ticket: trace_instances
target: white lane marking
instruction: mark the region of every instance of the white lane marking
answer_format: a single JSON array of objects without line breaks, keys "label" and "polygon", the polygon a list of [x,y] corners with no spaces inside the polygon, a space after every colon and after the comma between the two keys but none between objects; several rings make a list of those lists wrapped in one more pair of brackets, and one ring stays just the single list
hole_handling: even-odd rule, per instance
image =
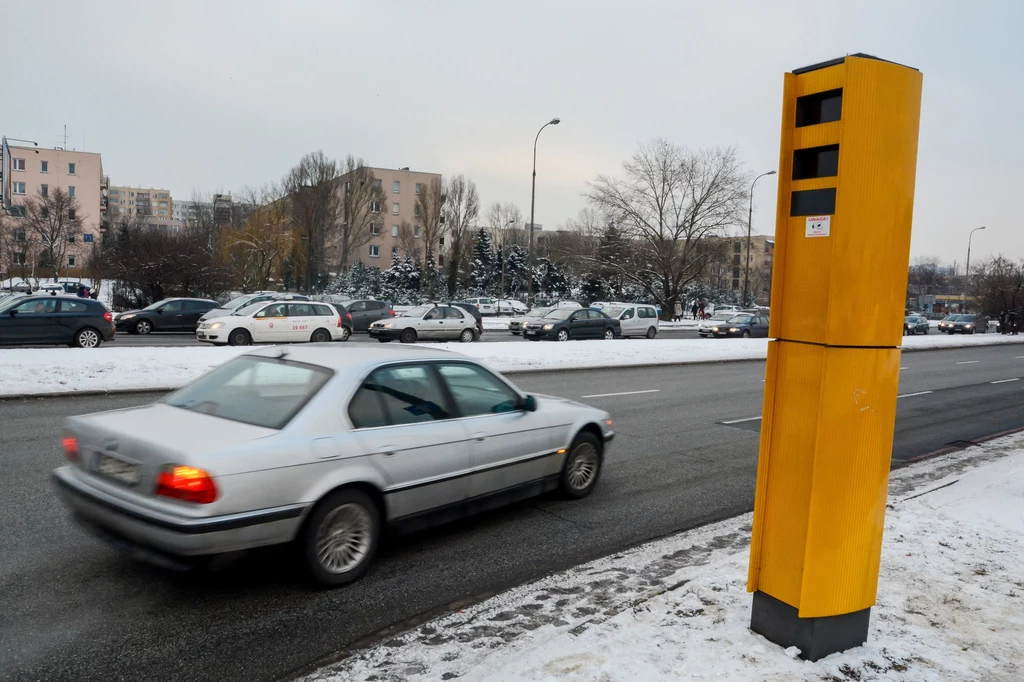
[{"label": "white lane marking", "polygon": [[897,398],[902,398],[911,397],[929,394],[933,393],[933,391],[929,390],[928,391],[924,391],[898,395]]},{"label": "white lane marking", "polygon": [[660,392],[660,389],[652,389],[650,390],[643,390],[623,392],[599,394],[585,395],[581,398],[590,398],[605,397],[627,395],[647,394],[648,393]]},{"label": "white lane marking", "polygon": [[905,370],[909,368],[907,367],[903,366],[905,367],[900,367],[899,370]]},{"label": "white lane marking", "polygon": [[973,364],[978,363],[981,361],[974,360],[972,361],[963,361],[955,363],[955,364],[960,365]]},{"label": "white lane marking", "polygon": [[721,424],[726,425],[730,425],[763,419],[760,415],[755,417],[752,417],[740,419],[724,421],[720,422]]},{"label": "white lane marking", "polygon": [[1012,379],[1008,379],[993,381],[989,382],[992,384],[998,384],[1018,381],[1021,379],[1017,378],[1010,378]]},{"label": "white lane marking", "polygon": [[1013,359],[1024,359],[1024,356],[1018,356]]}]

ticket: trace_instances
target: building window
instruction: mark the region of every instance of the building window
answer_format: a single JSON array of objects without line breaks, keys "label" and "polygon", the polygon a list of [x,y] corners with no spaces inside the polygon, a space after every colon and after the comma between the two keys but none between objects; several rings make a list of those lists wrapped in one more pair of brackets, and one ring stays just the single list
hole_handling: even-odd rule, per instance
[{"label": "building window", "polygon": [[392,257],[394,257],[398,255],[398,247],[396,246],[392,246],[391,249],[391,253]]},{"label": "building window", "polygon": [[68,256],[68,266],[70,267],[74,267],[75,265],[75,256],[71,255],[72,256]]},{"label": "building window", "polygon": [[47,184],[43,184],[40,186],[40,190],[41,196],[46,197],[48,196],[48,186]]},{"label": "building window", "polygon": [[93,242],[93,235],[90,233],[84,233],[83,236],[83,242],[89,243]]},{"label": "building window", "polygon": [[21,265],[26,264],[26,252],[19,252],[15,254],[15,260],[16,264]]},{"label": "building window", "polygon": [[422,183],[415,183],[415,194],[418,195],[422,193],[422,189],[423,185]]},{"label": "building window", "polygon": [[400,181],[394,181],[393,184],[393,193],[397,194],[400,193]]},{"label": "building window", "polygon": [[76,240],[75,235],[68,235],[67,239],[68,243],[75,243]]},{"label": "building window", "polygon": [[414,229],[414,238],[420,238],[421,234],[421,229],[419,226],[415,226]]},{"label": "building window", "polygon": [[443,235],[439,237],[439,244],[440,246],[444,246],[444,237]]},{"label": "building window", "polygon": [[399,213],[399,204],[397,203],[393,203],[392,210],[392,215],[398,215]]},{"label": "building window", "polygon": [[740,280],[738,279],[733,279],[732,282],[732,288],[734,291],[738,291],[740,286]]},{"label": "building window", "polygon": [[75,197],[76,193],[75,186],[68,186],[68,196],[71,197]]},{"label": "building window", "polygon": [[381,205],[379,201],[371,201],[370,205],[370,209],[371,213],[379,213],[381,209]]},{"label": "building window", "polygon": [[374,179],[374,188],[378,190],[382,189],[382,180],[380,179]]},{"label": "building window", "polygon": [[421,215],[420,205],[417,203],[414,207],[414,216],[418,216],[417,217]]},{"label": "building window", "polygon": [[69,209],[68,212],[68,219],[71,220],[75,220],[76,218],[76,213],[75,209]]},{"label": "building window", "polygon": [[25,159],[15,158],[12,161],[12,170],[25,171],[26,169],[26,163]]},{"label": "building window", "polygon": [[14,237],[15,241],[22,242],[26,241],[26,232],[22,230],[14,231]]},{"label": "building window", "polygon": [[443,267],[444,265],[444,255],[442,254],[438,254],[438,265]]},{"label": "building window", "polygon": [[44,173],[48,173],[48,161],[46,160],[41,160],[41,172]]},{"label": "building window", "polygon": [[371,235],[378,236],[381,234],[381,225],[373,222],[370,226],[370,231]]},{"label": "building window", "polygon": [[369,256],[372,258],[380,258],[380,249],[379,245],[369,245]]},{"label": "building window", "polygon": [[45,205],[40,207],[40,213],[42,218],[47,219],[48,219],[49,215],[49,211],[47,205],[46,207]]},{"label": "building window", "polygon": [[734,242],[733,249],[733,254],[737,254],[741,253],[741,243],[737,241],[738,242]]},{"label": "building window", "polygon": [[130,191],[129,196],[134,198],[135,197],[135,193]]},{"label": "building window", "polygon": [[22,182],[12,182],[12,188],[13,194],[20,194],[22,195],[26,194],[26,183]]},{"label": "building window", "polygon": [[399,226],[397,225],[393,225],[392,228],[392,232],[391,230],[392,237],[398,237],[399,235]]},{"label": "building window", "polygon": [[74,163],[69,163],[68,166],[68,174],[71,175],[75,175],[76,173],[76,164]]}]

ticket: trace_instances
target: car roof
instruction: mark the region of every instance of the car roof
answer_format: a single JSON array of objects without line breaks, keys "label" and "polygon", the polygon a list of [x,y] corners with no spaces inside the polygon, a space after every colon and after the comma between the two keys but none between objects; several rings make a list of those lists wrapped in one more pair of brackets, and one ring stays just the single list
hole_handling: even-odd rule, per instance
[{"label": "car roof", "polygon": [[392,346],[385,348],[374,346],[366,348],[356,347],[352,344],[344,344],[344,350],[340,350],[337,343],[310,343],[284,348],[271,346],[250,351],[244,355],[277,358],[283,355],[285,359],[327,367],[338,372],[356,372],[369,369],[383,363],[409,361],[455,360],[477,362],[471,358],[455,352],[415,345]]}]

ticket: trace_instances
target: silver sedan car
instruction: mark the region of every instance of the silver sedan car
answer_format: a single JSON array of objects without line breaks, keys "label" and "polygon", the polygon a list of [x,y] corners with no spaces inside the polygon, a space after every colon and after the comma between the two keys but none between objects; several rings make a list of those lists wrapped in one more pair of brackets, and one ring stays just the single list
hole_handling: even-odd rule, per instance
[{"label": "silver sedan car", "polygon": [[370,567],[385,524],[413,530],[557,489],[566,498],[581,498],[592,492],[600,473],[606,446],[614,436],[610,415],[601,410],[555,397],[524,394],[502,376],[460,354],[407,346],[339,351],[333,344],[311,344],[300,347],[258,349],[237,357],[155,404],[69,418],[63,444],[69,463],[52,473],[59,495],[82,526],[143,558],[173,566],[189,565],[187,559],[294,541],[311,576],[321,584],[341,585],[359,578]]}]

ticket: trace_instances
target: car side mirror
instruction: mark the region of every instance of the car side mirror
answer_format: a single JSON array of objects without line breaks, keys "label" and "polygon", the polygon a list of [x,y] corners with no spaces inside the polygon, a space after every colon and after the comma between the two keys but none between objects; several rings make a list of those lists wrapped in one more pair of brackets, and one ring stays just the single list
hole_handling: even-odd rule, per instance
[{"label": "car side mirror", "polygon": [[15,317],[17,314],[17,310],[15,309],[11,309],[9,313],[10,317]]},{"label": "car side mirror", "polygon": [[158,314],[162,314],[163,312],[163,308],[159,308],[154,311]]},{"label": "car side mirror", "polygon": [[535,412],[537,408],[537,404],[536,399],[533,395],[527,395],[524,399],[522,403],[522,409],[527,412]]}]

